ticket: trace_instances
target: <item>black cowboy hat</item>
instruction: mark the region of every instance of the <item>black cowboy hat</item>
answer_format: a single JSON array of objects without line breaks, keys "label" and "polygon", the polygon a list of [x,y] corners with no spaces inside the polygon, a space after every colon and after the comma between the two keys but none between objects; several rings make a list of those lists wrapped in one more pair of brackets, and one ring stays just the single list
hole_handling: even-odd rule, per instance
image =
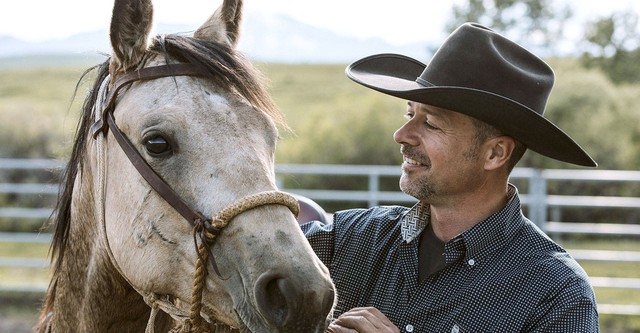
[{"label": "black cowboy hat", "polygon": [[596,163],[582,148],[560,129],[542,116],[554,79],[554,72],[545,62],[518,45],[490,29],[474,23],[466,23],[454,31],[434,55],[428,66],[409,57],[393,54],[382,54],[370,56],[357,61],[345,68],[347,76],[358,83],[386,94],[459,112],[486,122],[519,141],[532,150],[549,157],[578,165],[596,167]]}]

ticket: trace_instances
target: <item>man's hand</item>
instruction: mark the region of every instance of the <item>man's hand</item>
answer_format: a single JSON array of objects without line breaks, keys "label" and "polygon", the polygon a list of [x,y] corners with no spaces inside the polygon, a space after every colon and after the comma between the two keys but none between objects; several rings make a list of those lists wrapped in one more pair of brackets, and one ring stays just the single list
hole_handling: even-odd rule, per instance
[{"label": "man's hand", "polygon": [[366,307],[362,308],[354,308],[344,313],[329,325],[327,332],[334,333],[344,333],[348,332],[367,333],[377,332],[390,333],[399,333],[399,329],[383,314],[378,309],[371,307]]}]

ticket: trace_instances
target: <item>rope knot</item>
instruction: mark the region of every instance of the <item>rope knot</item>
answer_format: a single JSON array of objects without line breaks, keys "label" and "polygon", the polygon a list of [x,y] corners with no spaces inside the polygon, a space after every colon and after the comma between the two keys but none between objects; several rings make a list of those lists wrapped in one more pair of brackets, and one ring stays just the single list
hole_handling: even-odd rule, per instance
[{"label": "rope knot", "polygon": [[196,232],[199,233],[201,240],[208,245],[211,246],[215,240],[216,237],[219,236],[223,229],[212,225],[212,220],[208,219],[198,219],[193,223],[195,224]]}]

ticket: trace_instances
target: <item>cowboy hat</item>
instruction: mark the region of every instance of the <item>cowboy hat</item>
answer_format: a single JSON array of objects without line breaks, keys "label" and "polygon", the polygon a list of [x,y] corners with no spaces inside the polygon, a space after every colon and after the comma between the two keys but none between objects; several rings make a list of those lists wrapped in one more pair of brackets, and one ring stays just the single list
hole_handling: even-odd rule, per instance
[{"label": "cowboy hat", "polygon": [[346,68],[346,75],[357,83],[389,95],[413,101],[436,106],[471,116],[491,125],[522,143],[530,149],[548,157],[577,165],[596,167],[596,163],[578,144],[560,129],[542,116],[554,81],[554,73],[546,63],[523,48],[490,29],[474,23],[465,23],[452,33],[434,55],[428,66],[412,58],[395,54],[380,54],[367,57],[353,63]]}]

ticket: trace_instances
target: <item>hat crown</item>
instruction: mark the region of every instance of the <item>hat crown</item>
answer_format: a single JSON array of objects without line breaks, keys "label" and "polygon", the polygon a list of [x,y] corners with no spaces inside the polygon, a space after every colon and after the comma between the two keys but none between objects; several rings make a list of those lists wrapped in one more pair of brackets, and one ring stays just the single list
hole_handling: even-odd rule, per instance
[{"label": "hat crown", "polygon": [[515,101],[542,115],[554,81],[554,74],[552,69],[542,60],[525,49],[492,30],[474,23],[466,23],[452,33],[434,55],[431,61],[416,81],[424,86],[457,87],[474,89],[498,95]]}]

